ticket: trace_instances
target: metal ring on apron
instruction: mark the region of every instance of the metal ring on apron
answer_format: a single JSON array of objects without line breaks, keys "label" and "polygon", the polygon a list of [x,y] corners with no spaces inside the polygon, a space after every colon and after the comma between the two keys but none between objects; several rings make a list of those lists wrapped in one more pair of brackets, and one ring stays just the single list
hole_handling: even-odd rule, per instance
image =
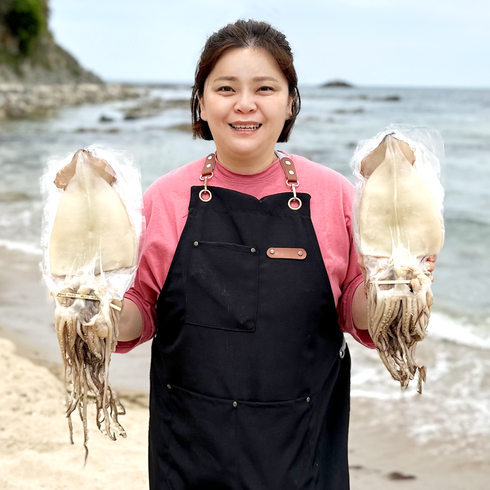
[{"label": "metal ring on apron", "polygon": [[[206,188],[204,189],[202,189],[199,193],[199,198],[204,202],[209,202],[212,198],[212,194],[210,190]],[[204,193],[207,193],[209,197],[206,200],[203,196]]]},{"label": "metal ring on apron", "polygon": [[[296,190],[295,188],[299,185],[299,181],[295,184],[291,184],[287,181],[286,180],[287,185],[289,185],[292,189],[293,193],[293,197],[291,197],[288,201],[288,205],[291,210],[295,211],[299,210],[302,206],[302,202],[300,198],[296,196]],[[298,204],[296,207],[292,207],[292,202],[297,202]]]},{"label": "metal ring on apron", "polygon": [[[207,187],[207,183],[208,179],[212,177],[214,173],[210,173],[212,174],[203,178],[202,174],[199,179],[204,181],[204,189],[202,189],[199,193],[199,198],[204,202],[209,202],[212,198],[212,193]],[[204,194],[207,193],[209,197],[207,199],[203,197],[203,193]]]}]

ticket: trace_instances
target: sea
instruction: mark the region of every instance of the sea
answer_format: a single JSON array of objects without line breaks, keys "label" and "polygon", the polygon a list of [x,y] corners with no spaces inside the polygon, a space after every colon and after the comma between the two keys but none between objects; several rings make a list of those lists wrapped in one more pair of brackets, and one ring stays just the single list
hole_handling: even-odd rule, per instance
[{"label": "sea", "polygon": [[[352,400],[363,406],[378,406],[398,421],[401,412],[419,423],[407,424],[407,429],[421,444],[439,438],[448,443],[437,449],[476,451],[483,458],[490,441],[490,242],[490,89],[455,89],[384,87],[362,87],[352,88],[301,86],[302,108],[289,142],[276,147],[290,153],[299,154],[339,172],[354,182],[350,161],[359,142],[372,137],[393,123],[435,128],[441,134],[445,147],[441,179],[445,191],[444,208],[445,242],[437,260],[433,286],[434,302],[427,338],[419,345],[418,354],[429,368],[423,395],[416,394],[415,382],[403,392],[391,378],[374,351],[363,348],[351,338],[347,339],[352,355]],[[139,100],[64,108],[48,119],[10,121],[0,122],[0,256],[4,253],[0,290],[0,325],[16,338],[36,346],[38,360],[59,363],[59,352],[51,316],[54,308],[46,287],[42,285],[38,264],[41,258],[40,238],[43,204],[39,183],[50,158],[63,158],[77,150],[95,144],[129,151],[140,165],[142,189],[147,188],[157,177],[215,150],[213,143],[191,138],[189,101],[191,87],[184,84],[149,85],[146,107],[159,107],[145,117],[126,119],[125,114],[143,101]],[[123,389],[148,390],[149,346],[141,346],[130,354],[114,356],[111,374],[112,384]],[[28,286],[20,279],[31,273]],[[480,436],[483,442],[472,444]],[[169,104],[157,103],[161,98]]]}]

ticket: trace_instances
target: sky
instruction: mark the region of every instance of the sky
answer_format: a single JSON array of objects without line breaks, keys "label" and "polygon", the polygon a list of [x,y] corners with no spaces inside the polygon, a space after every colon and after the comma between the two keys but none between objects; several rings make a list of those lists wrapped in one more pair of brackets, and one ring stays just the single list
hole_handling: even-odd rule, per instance
[{"label": "sky", "polygon": [[49,24],[56,41],[78,59],[81,64],[107,81],[132,82],[192,82],[200,52],[208,36],[221,27],[240,18],[250,18],[267,21],[286,34],[292,48],[300,84],[316,84],[339,79],[361,86],[414,87],[453,87],[490,88],[490,2],[481,0],[200,0],[50,0],[51,15]]}]

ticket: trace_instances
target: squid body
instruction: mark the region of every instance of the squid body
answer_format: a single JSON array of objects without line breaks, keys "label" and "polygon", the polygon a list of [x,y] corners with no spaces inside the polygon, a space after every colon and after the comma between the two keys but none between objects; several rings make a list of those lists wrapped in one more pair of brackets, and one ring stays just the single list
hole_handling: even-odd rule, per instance
[{"label": "squid body", "polygon": [[443,227],[437,204],[426,180],[414,165],[416,160],[414,150],[408,143],[392,134],[387,134],[378,146],[361,161],[360,172],[366,180],[361,196],[359,211],[359,247],[367,270],[368,320],[368,329],[382,360],[394,379],[400,382],[404,389],[419,371],[418,392],[422,391],[422,383],[426,377],[426,368],[415,361],[415,350],[417,343],[425,337],[433,300],[430,278],[426,275],[425,262],[429,255],[438,254],[443,244]]},{"label": "squid body", "polygon": [[55,324],[65,370],[65,380],[68,386],[67,413],[71,437],[73,443],[71,415],[77,408],[84,427],[84,442],[87,458],[88,452],[87,410],[89,401],[95,401],[97,426],[112,439],[116,439],[116,433],[124,437],[126,433],[118,421],[118,416],[124,413],[124,409],[109,385],[108,376],[110,358],[116,347],[118,334],[117,326],[122,306],[122,295],[113,288],[108,277],[119,270],[135,266],[137,258],[137,244],[134,230],[123,202],[112,186],[116,179],[115,172],[106,161],[95,157],[88,150],[79,150],[68,165],[57,174],[54,184],[64,190],[58,206],[49,242],[49,268],[52,275],[61,279],[62,286],[52,293],[56,301]]}]

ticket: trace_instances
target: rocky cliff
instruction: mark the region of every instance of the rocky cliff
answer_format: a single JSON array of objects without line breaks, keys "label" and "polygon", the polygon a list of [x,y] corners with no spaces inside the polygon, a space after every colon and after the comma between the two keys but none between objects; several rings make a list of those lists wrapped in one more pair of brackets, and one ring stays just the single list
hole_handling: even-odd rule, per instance
[{"label": "rocky cliff", "polygon": [[101,79],[94,74],[82,68],[73,56],[56,44],[48,26],[49,10],[49,0],[0,0],[0,83],[47,84],[90,83],[102,83]]}]

